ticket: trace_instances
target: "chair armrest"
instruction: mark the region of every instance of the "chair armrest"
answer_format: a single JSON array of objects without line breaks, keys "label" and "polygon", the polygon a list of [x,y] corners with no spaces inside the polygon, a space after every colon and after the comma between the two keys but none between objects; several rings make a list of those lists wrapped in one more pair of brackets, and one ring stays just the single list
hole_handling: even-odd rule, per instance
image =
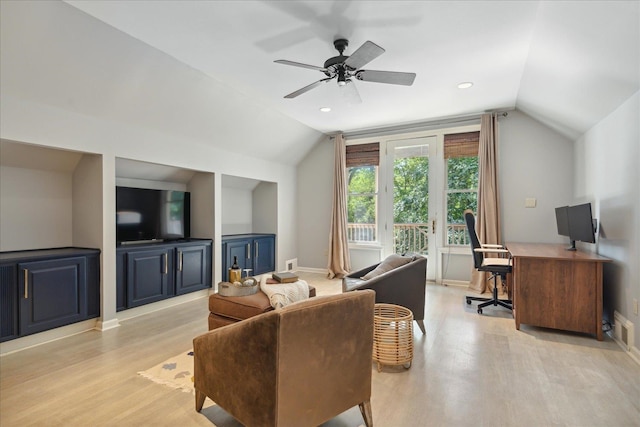
[{"label": "chair armrest", "polygon": [[[272,311],[262,315],[212,330],[193,339],[195,388],[221,404],[250,405],[266,396],[274,396],[276,389],[276,360],[278,341],[276,312]],[[249,372],[261,374],[252,376],[252,383],[237,380],[243,378]]]},{"label": "chair armrest", "polygon": [[505,249],[495,248],[476,248],[475,247],[474,252],[487,253],[509,253],[509,251]]}]

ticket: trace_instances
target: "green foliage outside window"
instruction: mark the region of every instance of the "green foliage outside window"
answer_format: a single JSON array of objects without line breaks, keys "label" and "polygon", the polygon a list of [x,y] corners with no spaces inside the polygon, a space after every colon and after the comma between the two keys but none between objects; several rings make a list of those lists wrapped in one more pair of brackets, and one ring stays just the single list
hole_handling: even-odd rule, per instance
[{"label": "green foliage outside window", "polygon": [[356,167],[348,168],[348,191],[349,195],[348,199],[347,210],[347,223],[372,224],[376,224],[376,166],[364,166],[362,167]]},{"label": "green foliage outside window", "polygon": [[429,161],[428,157],[409,157],[395,159],[394,166],[394,223],[401,224],[428,223],[428,181]]},{"label": "green foliage outside window", "polygon": [[450,224],[459,224],[464,223],[463,213],[467,208],[477,212],[478,165],[478,157],[456,157],[447,159],[447,180],[448,184],[447,205],[447,222]]}]

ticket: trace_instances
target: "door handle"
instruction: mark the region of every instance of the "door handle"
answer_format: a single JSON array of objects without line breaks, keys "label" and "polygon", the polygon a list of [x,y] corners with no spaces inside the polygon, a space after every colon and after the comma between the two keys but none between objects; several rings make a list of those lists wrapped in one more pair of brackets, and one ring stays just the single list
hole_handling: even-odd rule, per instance
[{"label": "door handle", "polygon": [[24,299],[28,299],[28,269],[24,269],[23,271],[24,277]]},{"label": "door handle", "polygon": [[166,252],[163,254],[164,262],[164,270],[163,274],[168,274],[168,256]]},{"label": "door handle", "polygon": [[179,256],[179,266],[178,270],[181,271],[183,270],[183,252],[181,251],[178,252]]},{"label": "door handle", "polygon": [[249,243],[247,243],[247,249],[248,259],[251,259],[251,244]]}]

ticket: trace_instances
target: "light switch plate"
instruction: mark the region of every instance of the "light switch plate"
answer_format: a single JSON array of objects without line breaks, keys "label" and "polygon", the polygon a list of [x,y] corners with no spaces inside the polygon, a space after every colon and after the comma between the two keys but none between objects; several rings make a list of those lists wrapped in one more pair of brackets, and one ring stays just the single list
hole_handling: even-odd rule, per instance
[{"label": "light switch plate", "polygon": [[536,206],[536,202],[537,202],[536,198],[526,198],[525,201],[525,207],[528,208],[535,208]]}]

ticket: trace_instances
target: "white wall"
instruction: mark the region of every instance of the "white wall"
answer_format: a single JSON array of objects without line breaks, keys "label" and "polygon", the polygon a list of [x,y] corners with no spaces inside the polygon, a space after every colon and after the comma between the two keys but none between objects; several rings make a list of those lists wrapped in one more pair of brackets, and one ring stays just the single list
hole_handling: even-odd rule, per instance
[{"label": "white wall", "polygon": [[73,206],[73,246],[103,249],[102,239],[103,205],[101,195],[103,186],[102,177],[102,161],[101,156],[87,154],[82,156],[73,173]]},{"label": "white wall", "polygon": [[252,196],[253,201],[252,208],[253,232],[258,233],[277,233],[277,217],[278,213],[277,204],[277,184],[266,182],[260,182],[253,191]]},{"label": "white wall", "polygon": [[594,217],[599,219],[600,229],[597,245],[583,244],[582,249],[595,251],[601,255],[611,258],[614,262],[604,265],[604,284],[603,288],[604,308],[604,316],[613,323],[613,311],[617,310],[635,325],[635,333],[636,353],[640,337],[640,319],[637,314],[633,314],[633,299],[640,300],[640,146],[640,92],[638,92],[575,142],[576,158],[576,173],[575,198],[592,203]]},{"label": "white wall", "polygon": [[253,213],[253,196],[251,190],[236,188],[223,188],[222,199],[222,231],[223,235],[232,234],[252,233]]},{"label": "white wall", "polygon": [[0,166],[0,193],[2,197],[0,204],[0,250],[4,251],[72,246],[73,242],[72,215],[72,172],[62,172]]},{"label": "white wall", "polygon": [[[503,238],[505,242],[519,242],[568,243],[568,239],[564,239],[556,233],[555,207],[573,204],[573,146],[572,142],[524,113],[513,111],[499,121],[499,159],[500,193],[502,210]],[[525,198],[535,198],[537,202],[536,208],[525,208]]]},{"label": "white wall", "polygon": [[326,269],[328,252],[330,222],[332,203],[332,194],[334,163],[334,146],[333,141],[320,141],[297,166],[297,177],[298,185],[297,196],[298,226],[297,230],[298,242],[298,265],[302,267]]}]

